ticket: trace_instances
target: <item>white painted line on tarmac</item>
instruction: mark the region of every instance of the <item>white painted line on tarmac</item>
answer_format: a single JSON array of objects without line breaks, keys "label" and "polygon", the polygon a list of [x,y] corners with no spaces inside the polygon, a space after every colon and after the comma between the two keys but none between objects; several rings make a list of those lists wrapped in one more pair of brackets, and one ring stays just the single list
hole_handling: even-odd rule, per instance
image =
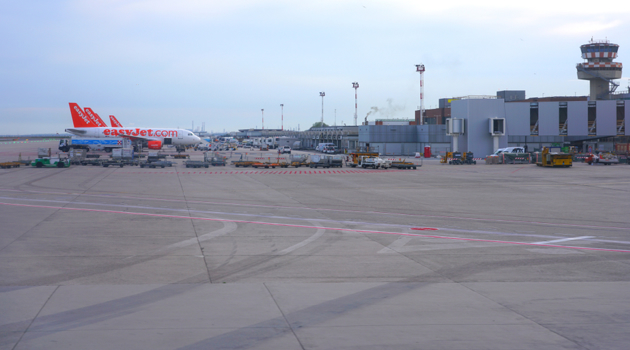
[{"label": "white painted line on tarmac", "polygon": [[352,229],[337,227],[325,227],[277,223],[227,219],[197,217],[147,213],[109,210],[81,208],[55,207],[51,206],[33,205],[0,202],[1,205],[20,207],[43,208],[65,211],[90,212],[151,217],[156,217],[176,219],[195,220],[221,222],[227,222],[251,224],[263,225],[281,227],[320,229],[344,232],[348,232],[370,234],[383,234],[442,239],[463,241],[480,242],[489,242],[513,245],[532,246],[541,246],[589,251],[601,251],[630,253],[630,250],[571,246],[565,246],[549,244],[537,244],[526,242],[505,241],[497,240],[445,236],[382,231]]},{"label": "white painted line on tarmac", "polygon": [[546,241],[536,242],[532,244],[547,244],[558,243],[563,242],[576,240],[589,239],[594,238],[594,236],[582,236],[578,237],[572,237],[560,239]]},{"label": "white painted line on tarmac", "polygon": [[[223,215],[250,217],[259,217],[269,219],[308,221],[314,220],[339,224],[358,225],[362,225],[370,227],[408,228],[408,225],[368,222],[340,220],[319,219],[298,217],[263,215],[229,212],[207,211],[188,209],[180,209],[164,207],[139,206],[116,204],[97,203],[40,199],[9,197],[0,196],[0,199],[10,199],[24,201],[47,202],[76,205],[88,205],[114,207],[123,207],[127,209],[131,208],[151,210],[181,212],[206,214]],[[555,238],[550,235],[510,233],[504,232],[495,232],[479,230],[467,230],[451,228],[436,228],[441,231],[471,234],[485,234],[507,236],[547,238]],[[584,236],[575,238],[543,241],[530,244],[545,244],[545,242],[559,242],[568,241],[576,239],[590,239],[595,236]],[[619,244],[630,244],[630,241],[596,240],[597,242]]]},{"label": "white painted line on tarmac", "polygon": [[223,222],[224,227],[215,231],[210,232],[206,234],[179,242],[165,247],[156,251],[158,253],[170,250],[198,244],[200,242],[206,241],[217,237],[222,236],[235,231],[237,228],[237,224],[233,222]]},{"label": "white painted line on tarmac", "polygon": [[[305,246],[310,243],[316,240],[324,234],[326,230],[323,228],[318,228],[315,234],[303,241],[287,248],[277,253],[277,255],[285,255]],[[319,226],[315,222],[314,225]]]},{"label": "white painted line on tarmac", "polygon": [[[531,221],[495,219],[485,218],[463,217],[436,215],[410,214],[405,213],[353,210],[335,208],[284,206],[261,205],[251,204],[203,201],[159,198],[150,197],[127,196],[116,194],[90,194],[70,192],[29,191],[0,188],[0,191],[26,193],[64,195],[97,197],[131,199],[154,201],[196,203],[209,205],[218,204],[222,206],[257,207],[297,210],[341,212],[395,216],[426,218],[437,218],[453,220],[496,222],[516,223],[518,224],[522,223],[540,225],[567,227],[586,228],[598,229],[629,230],[630,228],[626,227],[600,226],[575,224],[555,223]],[[0,197],[3,199],[19,199],[10,197]]]}]

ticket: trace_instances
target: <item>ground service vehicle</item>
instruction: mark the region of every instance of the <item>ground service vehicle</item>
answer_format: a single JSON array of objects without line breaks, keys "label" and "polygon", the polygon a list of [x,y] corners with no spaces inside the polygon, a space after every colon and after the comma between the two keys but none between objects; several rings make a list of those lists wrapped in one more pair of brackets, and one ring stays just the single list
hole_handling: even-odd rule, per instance
[{"label": "ground service vehicle", "polygon": [[296,168],[303,166],[309,166],[308,156],[304,155],[299,155],[301,156],[292,156],[290,160],[290,166],[292,166]]},{"label": "ground service vehicle", "polygon": [[208,168],[210,164],[209,162],[203,161],[199,161],[189,160],[184,162],[186,168],[199,168],[203,167]]},{"label": "ground service vehicle", "polygon": [[279,153],[284,154],[286,153],[291,154],[291,147],[287,146],[282,146],[284,147],[279,148]]},{"label": "ground service vehicle", "polygon": [[331,143],[320,143],[316,146],[315,150],[320,152],[324,152],[324,149],[328,146],[332,146],[335,144]]},{"label": "ground service vehicle", "polygon": [[502,153],[525,153],[525,151],[524,147],[508,147],[506,148],[501,148],[496,150],[492,155],[498,155]]},{"label": "ground service vehicle", "polygon": [[102,160],[101,160],[97,158],[86,158],[79,163],[84,166],[89,165],[98,166],[102,165]]},{"label": "ground service vehicle", "polygon": [[376,169],[380,168],[385,169],[390,168],[392,165],[392,161],[382,159],[378,157],[361,156],[357,165],[358,166],[364,168],[371,168]]},{"label": "ground service vehicle", "polygon": [[571,154],[565,153],[553,153],[549,152],[549,148],[544,147],[541,156],[541,162],[535,163],[539,166],[546,167],[572,167],[572,158]]},{"label": "ground service vehicle", "polygon": [[352,153],[349,155],[349,159],[346,163],[346,165],[353,167],[357,167],[360,159],[362,157],[378,157],[380,153],[372,152],[354,152],[356,153]]},{"label": "ground service vehicle", "polygon": [[324,148],[322,152],[325,153],[331,154],[335,154],[339,153],[339,150],[333,145],[329,145]]},{"label": "ground service vehicle", "polygon": [[591,154],[586,158],[585,157],[584,162],[590,165],[596,164],[609,165],[614,164],[618,164],[619,162],[618,158],[616,156],[609,154],[601,154],[597,155],[593,154]]},{"label": "ground service vehicle", "polygon": [[0,163],[0,168],[6,169],[4,168],[21,167],[19,166],[23,163],[17,162],[2,162],[4,163]]},{"label": "ground service vehicle", "polygon": [[208,152],[204,152],[204,162],[208,163],[213,166],[225,166],[226,164],[225,157],[220,156],[218,152],[214,152],[216,153],[212,156],[208,156]]},{"label": "ground service vehicle", "polygon": [[103,167],[116,166],[118,166],[122,168],[125,164],[122,160],[105,160],[107,161],[102,161],[101,163]]},{"label": "ground service vehicle", "polygon": [[248,167],[253,165],[256,162],[252,161],[246,161],[241,160],[237,161],[232,161],[232,164],[236,165],[234,166],[236,167],[240,167],[240,166],[244,167]]},{"label": "ground service vehicle", "polygon": [[267,168],[271,167],[272,168],[276,168],[277,166],[281,166],[277,163],[264,163],[256,162],[252,164],[252,167],[256,168],[260,167]]},{"label": "ground service vehicle", "polygon": [[391,163],[391,167],[393,168],[402,169],[416,169],[418,165],[415,164],[415,163],[403,161],[394,161]]},{"label": "ground service vehicle", "polygon": [[312,160],[308,167],[315,168],[320,166],[325,168],[338,167],[343,167],[343,158],[340,156],[322,156],[320,157],[316,156],[312,156]]},{"label": "ground service vehicle", "polygon": [[50,157],[46,157],[44,158],[38,158],[34,160],[30,165],[38,168],[47,167],[53,167],[60,168],[69,167],[70,163],[68,159],[56,158]]},{"label": "ground service vehicle", "polygon": [[154,161],[150,162],[146,161],[140,162],[139,165],[142,168],[146,167],[153,168],[159,167],[164,168],[167,166],[172,168],[173,162],[169,161],[161,160],[157,160],[159,161]]},{"label": "ground service vehicle", "polygon": [[215,157],[212,157],[210,160],[210,164],[213,166],[226,166],[226,162],[224,159]]},{"label": "ground service vehicle", "polygon": [[73,136],[72,138],[68,139],[63,139],[59,141],[59,149],[63,152],[67,152],[73,149],[82,149],[96,151],[101,151],[110,152],[114,149],[123,147],[123,138],[95,138],[77,137]]},{"label": "ground service vehicle", "polygon": [[462,163],[465,164],[470,164],[468,165],[476,164],[476,161],[474,160],[474,156],[473,152],[465,152],[462,157]]},{"label": "ground service vehicle", "polygon": [[447,162],[450,164],[460,165],[463,164],[462,157],[462,153],[460,152],[452,152],[451,159]]}]

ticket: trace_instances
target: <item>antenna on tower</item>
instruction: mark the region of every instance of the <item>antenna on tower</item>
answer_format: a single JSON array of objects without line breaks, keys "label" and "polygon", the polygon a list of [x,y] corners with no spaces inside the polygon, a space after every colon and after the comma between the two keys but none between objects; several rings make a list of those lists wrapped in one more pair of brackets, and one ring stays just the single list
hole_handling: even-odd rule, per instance
[{"label": "antenna on tower", "polygon": [[425,71],[425,67],[423,64],[419,64],[417,65],[416,66],[417,70],[420,74],[420,120],[419,124],[423,126],[424,108],[424,82],[423,75]]}]

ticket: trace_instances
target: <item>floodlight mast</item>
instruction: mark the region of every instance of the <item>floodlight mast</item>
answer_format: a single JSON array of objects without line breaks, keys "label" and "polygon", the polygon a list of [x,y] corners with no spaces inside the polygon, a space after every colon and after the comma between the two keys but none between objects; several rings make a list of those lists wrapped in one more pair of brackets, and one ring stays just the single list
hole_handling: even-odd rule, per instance
[{"label": "floodlight mast", "polygon": [[417,70],[420,74],[420,125],[423,125],[424,109],[424,80],[423,75],[425,71],[425,67],[423,64],[420,64],[416,65]]},{"label": "floodlight mast", "polygon": [[353,87],[355,90],[355,109],[354,118],[355,126],[357,126],[357,90],[359,87],[359,83],[357,82],[353,82]]},{"label": "floodlight mast", "polygon": [[262,130],[264,130],[264,109],[261,109],[262,117]]},{"label": "floodlight mast", "polygon": [[283,108],[284,104],[280,104],[281,108],[281,131],[283,131]]},{"label": "floodlight mast", "polygon": [[323,127],[324,123],[324,100],[325,92],[320,92],[320,96],[322,97],[322,113],[320,127]]}]

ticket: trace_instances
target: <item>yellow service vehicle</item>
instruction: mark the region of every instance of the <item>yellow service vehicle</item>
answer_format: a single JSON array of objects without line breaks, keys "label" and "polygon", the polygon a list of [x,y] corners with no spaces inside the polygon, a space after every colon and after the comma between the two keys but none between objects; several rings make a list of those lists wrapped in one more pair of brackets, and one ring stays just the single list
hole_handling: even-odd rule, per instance
[{"label": "yellow service vehicle", "polygon": [[357,167],[362,157],[373,158],[379,157],[379,153],[375,152],[356,152],[354,153],[350,153],[350,154],[347,161],[346,162],[346,166],[355,167]]},{"label": "yellow service vehicle", "polygon": [[443,156],[441,157],[440,162],[441,163],[446,164],[444,163],[448,163],[448,160],[453,158],[453,152],[448,152]]},{"label": "yellow service vehicle", "polygon": [[572,167],[572,155],[568,153],[560,153],[552,152],[554,153],[549,152],[549,148],[544,147],[541,155],[541,161],[536,163],[538,166],[547,167]]}]

